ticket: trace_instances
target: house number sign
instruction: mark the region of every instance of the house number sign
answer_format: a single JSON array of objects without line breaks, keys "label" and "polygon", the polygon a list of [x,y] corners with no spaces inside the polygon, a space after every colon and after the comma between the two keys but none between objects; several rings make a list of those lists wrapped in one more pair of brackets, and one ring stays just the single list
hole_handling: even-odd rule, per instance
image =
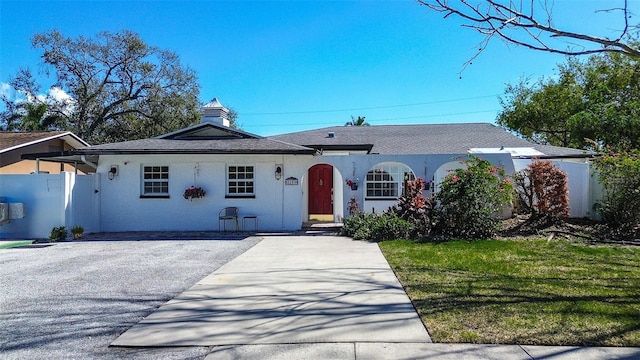
[{"label": "house number sign", "polygon": [[285,185],[298,185],[298,179],[294,177],[290,177],[285,179]]}]

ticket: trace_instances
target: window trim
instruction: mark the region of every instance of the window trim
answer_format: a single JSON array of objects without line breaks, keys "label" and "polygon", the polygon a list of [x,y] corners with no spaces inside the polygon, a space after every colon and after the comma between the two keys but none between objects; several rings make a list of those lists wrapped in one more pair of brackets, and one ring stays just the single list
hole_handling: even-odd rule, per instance
[{"label": "window trim", "polygon": [[[140,187],[140,199],[163,199],[170,198],[170,194],[169,190],[170,184],[170,166],[167,164],[141,164]],[[153,192],[145,193],[145,187],[147,182],[151,182],[166,183],[167,192]],[[147,168],[155,168],[155,167],[160,168],[159,173],[161,178],[157,179],[146,179],[145,176],[147,173]],[[166,168],[166,179],[162,178],[163,172],[165,172],[163,168]],[[154,173],[153,169],[150,171],[150,175]],[[158,181],[152,181],[154,180],[160,180]]]},{"label": "window trim", "polygon": [[[256,166],[253,164],[226,164],[225,195],[225,199],[254,199],[256,196]],[[253,191],[250,194],[249,192],[239,193],[235,192],[235,193],[230,192],[232,179],[233,180],[238,183],[241,182],[252,182],[251,187]],[[245,168],[242,174],[246,175],[248,172],[246,168],[251,168],[251,178],[233,179],[230,178],[231,174],[231,168]],[[236,191],[240,188],[245,188],[246,190],[247,185],[245,184],[241,186],[236,185]],[[236,175],[240,174],[240,171],[236,170]]]},{"label": "window trim", "polygon": [[[396,162],[383,162],[375,165],[366,172],[365,179],[365,186],[364,190],[365,200],[370,201],[391,201],[396,200],[401,197],[404,191],[404,174],[409,173],[409,181],[415,180],[416,176],[412,169],[404,163]],[[369,184],[396,184],[397,195],[382,195],[378,196],[374,195],[369,195]],[[371,173],[377,170],[381,170],[383,174],[388,174],[394,181],[384,181],[370,180],[369,177]],[[394,173],[388,170],[393,167],[397,167],[397,171]],[[376,189],[372,189],[374,192]]]}]

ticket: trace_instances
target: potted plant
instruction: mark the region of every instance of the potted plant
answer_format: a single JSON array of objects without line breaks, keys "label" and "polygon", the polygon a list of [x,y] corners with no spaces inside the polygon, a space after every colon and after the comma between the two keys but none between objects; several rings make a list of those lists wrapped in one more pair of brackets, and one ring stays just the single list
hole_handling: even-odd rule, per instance
[{"label": "potted plant", "polygon": [[358,188],[359,179],[357,178],[353,180],[352,179],[348,179],[346,182],[347,186],[351,187],[352,190],[357,190]]},{"label": "potted plant", "polygon": [[60,241],[65,241],[68,234],[66,229],[65,226],[60,226],[58,227],[54,227],[51,231],[49,238],[50,240],[55,242]]},{"label": "potted plant", "polygon": [[74,239],[78,239],[82,238],[84,232],[84,228],[81,226],[77,225],[72,228],[71,227],[71,232],[73,235]]},{"label": "potted plant", "polygon": [[205,197],[206,193],[201,187],[193,186],[191,186],[184,191],[183,197],[191,201],[194,198],[200,198]]}]

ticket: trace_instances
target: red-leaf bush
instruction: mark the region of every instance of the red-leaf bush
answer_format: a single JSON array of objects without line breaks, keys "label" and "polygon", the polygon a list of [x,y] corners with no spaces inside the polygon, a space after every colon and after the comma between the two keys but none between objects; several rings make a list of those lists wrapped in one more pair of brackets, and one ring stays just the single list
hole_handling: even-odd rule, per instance
[{"label": "red-leaf bush", "polygon": [[403,194],[398,200],[398,204],[391,207],[388,211],[409,222],[412,224],[416,233],[414,235],[420,237],[424,237],[430,234],[435,222],[433,200],[422,195],[422,190],[426,188],[427,183],[422,178],[418,178],[413,181],[407,182],[405,190]]},{"label": "red-leaf bush", "polygon": [[568,178],[565,172],[561,170],[549,160],[534,159],[526,169],[522,170],[514,175],[514,181],[520,204],[522,210],[533,215],[549,216],[559,218],[569,216]]}]

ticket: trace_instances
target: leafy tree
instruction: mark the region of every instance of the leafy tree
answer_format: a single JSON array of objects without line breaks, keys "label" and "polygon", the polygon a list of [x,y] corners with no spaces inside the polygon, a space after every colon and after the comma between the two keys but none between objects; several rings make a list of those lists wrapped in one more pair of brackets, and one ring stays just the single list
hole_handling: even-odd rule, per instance
[{"label": "leafy tree", "polygon": [[[62,99],[51,96],[46,101],[48,114],[64,120],[60,126],[72,131],[91,143],[128,140],[153,136],[194,124],[199,120],[198,102],[199,88],[195,74],[191,69],[182,66],[175,53],[145,44],[138,34],[127,30],[119,33],[101,32],[93,39],[80,36],[76,39],[68,38],[56,30],[35,35],[32,39],[32,45],[43,50],[42,58],[47,68],[47,75],[54,72],[56,80],[55,86],[68,94],[68,98]],[[28,102],[38,98],[39,86],[31,79],[29,71],[21,71],[10,83],[15,90],[25,95]],[[7,109],[0,120],[6,128],[14,127],[16,106],[7,103],[8,98],[3,100]]]},{"label": "leafy tree", "polygon": [[19,131],[47,131],[61,129],[64,125],[64,119],[54,114],[49,114],[47,104],[43,103],[25,103],[24,106],[27,112],[22,118],[19,124]]},{"label": "leafy tree", "polygon": [[609,54],[600,56],[593,56],[585,63],[581,64],[576,61],[574,66],[579,83],[583,90],[584,109],[570,118],[570,126],[573,139],[592,139],[602,146],[609,146],[617,150],[640,149],[640,59],[632,58],[618,54]]},{"label": "leafy tree", "polygon": [[234,129],[241,129],[241,127],[242,127],[238,121],[239,115],[237,111],[233,108],[228,108],[229,127],[233,128]]},{"label": "leafy tree", "polygon": [[562,73],[559,80],[547,79],[542,79],[530,86],[525,79],[514,85],[508,84],[505,93],[505,98],[500,98],[500,103],[503,108],[502,112],[498,115],[497,123],[506,128],[517,132],[524,138],[534,142],[569,147],[580,147],[583,143],[571,138],[571,130],[569,126],[569,118],[574,114],[582,110],[583,103],[580,90],[573,79],[568,74]]},{"label": "leafy tree", "polygon": [[[554,20],[553,12],[554,0],[526,1],[473,0],[456,1],[444,0],[418,0],[418,3],[434,11],[444,14],[444,18],[457,18],[462,20],[462,26],[476,31],[485,37],[478,46],[476,54],[466,63],[465,67],[484,51],[492,39],[497,38],[507,43],[539,51],[569,55],[580,55],[600,53],[619,53],[640,59],[640,48],[637,43],[631,41],[639,26],[628,23],[632,17],[627,0],[612,1],[611,7],[602,9],[593,9],[601,15],[609,14],[618,15],[620,25],[616,33],[599,35],[594,33],[583,33],[557,27]],[[583,2],[580,6],[589,6],[588,2]]]},{"label": "leafy tree", "polygon": [[352,116],[351,117],[351,121],[348,122],[344,125],[347,126],[369,126],[370,124],[366,122],[365,117],[357,116],[359,117],[355,118]]},{"label": "leafy tree", "polygon": [[531,86],[526,80],[514,85],[508,85],[505,91],[506,96],[500,100],[503,108],[497,119],[498,124],[521,135],[525,138],[539,143],[580,148],[590,148],[592,139],[602,146],[608,145],[616,149],[631,149],[640,147],[640,60],[617,54],[602,54],[589,57],[585,62],[571,57],[565,64],[559,65],[558,79],[543,78]]},{"label": "leafy tree", "polygon": [[467,165],[466,169],[457,169],[449,173],[441,183],[439,192],[435,195],[435,200],[439,205],[437,226],[444,235],[467,238],[481,238],[491,236],[499,229],[504,207],[512,201],[513,187],[511,180],[507,179],[503,168],[494,166],[489,162],[476,156],[469,156],[469,159],[462,161]]}]

